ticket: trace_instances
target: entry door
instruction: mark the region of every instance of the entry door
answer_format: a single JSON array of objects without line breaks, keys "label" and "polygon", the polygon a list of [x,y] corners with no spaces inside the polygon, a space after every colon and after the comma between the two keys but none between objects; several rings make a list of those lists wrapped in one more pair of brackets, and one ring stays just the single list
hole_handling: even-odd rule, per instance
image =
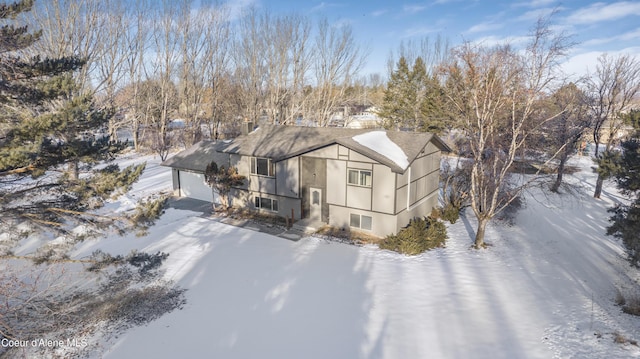
[{"label": "entry door", "polygon": [[310,217],[310,220],[321,221],[322,205],[322,189],[311,187],[309,189]]}]

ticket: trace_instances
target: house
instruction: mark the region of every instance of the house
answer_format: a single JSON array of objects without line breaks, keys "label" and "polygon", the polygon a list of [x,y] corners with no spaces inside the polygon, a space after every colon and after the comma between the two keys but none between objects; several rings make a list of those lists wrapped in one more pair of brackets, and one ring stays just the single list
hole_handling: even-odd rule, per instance
[{"label": "house", "polygon": [[204,181],[203,174],[207,164],[214,160],[219,165],[235,166],[240,174],[248,176],[244,187],[233,189],[230,194],[232,205],[288,217],[314,224],[325,223],[335,227],[357,229],[379,236],[396,233],[413,218],[428,215],[438,202],[440,157],[441,151],[450,151],[449,147],[436,136],[428,133],[411,133],[379,130],[262,125],[252,132],[229,141],[203,141],[165,161],[163,165],[173,168],[173,188],[178,195],[210,201],[218,200]]},{"label": "house", "polygon": [[346,123],[344,127],[360,129],[365,128],[382,128],[383,119],[378,116],[378,112],[379,110],[375,107],[371,106],[366,108],[362,111],[354,115],[350,116]]}]

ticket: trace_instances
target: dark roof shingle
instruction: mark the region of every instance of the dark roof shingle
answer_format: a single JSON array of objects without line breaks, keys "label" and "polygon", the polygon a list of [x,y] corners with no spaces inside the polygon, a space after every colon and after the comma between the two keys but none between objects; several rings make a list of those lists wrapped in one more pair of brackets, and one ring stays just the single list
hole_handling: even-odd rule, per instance
[{"label": "dark roof shingle", "polygon": [[[356,129],[334,128],[261,125],[260,127],[247,135],[236,138],[224,151],[243,155],[270,158],[275,162],[290,158],[317,149],[334,144],[340,144],[388,166],[395,172],[403,173],[406,168],[402,168],[395,162],[376,150],[363,145],[356,141],[352,137],[375,131],[383,131],[378,129]],[[384,131],[390,140],[403,150],[410,164],[416,158],[429,141],[433,141],[435,145],[443,151],[450,151],[449,147],[436,136],[429,133],[419,133],[388,131]]]},{"label": "dark roof shingle", "polygon": [[[357,141],[352,137],[375,131],[384,130],[307,127],[263,125],[247,135],[239,137],[231,141],[203,141],[165,161],[163,165],[175,168],[203,172],[207,165],[213,160],[217,163],[228,163],[230,154],[270,158],[275,162],[281,161],[293,157],[334,144],[339,144],[390,167],[394,172],[403,173],[406,169],[392,159],[385,156],[383,152],[364,145]],[[429,133],[417,133],[390,131],[384,131],[387,137],[403,151],[407,158],[409,164],[415,159],[429,142],[433,141],[436,146],[443,151],[450,151],[449,147],[436,136]]]},{"label": "dark roof shingle", "polygon": [[180,152],[163,162],[162,165],[174,168],[181,170],[185,170],[197,172],[204,172],[207,166],[214,160],[219,165],[228,165],[230,156],[229,154],[224,152],[224,149],[232,142],[203,140]]}]

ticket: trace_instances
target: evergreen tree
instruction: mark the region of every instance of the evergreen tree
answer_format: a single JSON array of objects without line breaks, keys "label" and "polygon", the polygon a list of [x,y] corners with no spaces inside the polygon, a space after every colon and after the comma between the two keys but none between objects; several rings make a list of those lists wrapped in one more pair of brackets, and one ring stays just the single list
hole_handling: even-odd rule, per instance
[{"label": "evergreen tree", "polygon": [[442,132],[445,127],[446,121],[445,113],[442,107],[443,101],[443,93],[439,83],[436,78],[428,74],[425,63],[420,56],[416,59],[411,70],[405,57],[400,57],[396,70],[392,73],[385,92],[382,107],[379,115],[385,119],[385,128],[393,128],[410,129],[416,131],[428,131],[438,134]]},{"label": "evergreen tree", "polygon": [[397,69],[391,75],[384,94],[383,103],[379,115],[385,119],[385,128],[401,127],[412,118],[411,107],[411,96],[410,89],[408,85],[411,78],[410,70],[405,57],[400,57],[397,64]]},{"label": "evergreen tree", "polygon": [[640,126],[639,117],[640,111],[632,111],[627,117],[627,122],[633,124],[635,129],[635,134],[621,143],[622,151],[613,153],[606,150],[605,154],[611,154],[602,158],[608,161],[599,163],[599,169],[605,175],[613,175],[620,191],[630,199],[630,203],[626,205],[620,204],[608,211],[614,215],[610,219],[612,225],[607,228],[607,234],[621,238],[627,249],[631,263],[637,266],[640,262]]},{"label": "evergreen tree", "polygon": [[[109,167],[109,171],[93,171],[92,166],[102,160],[111,159],[120,146],[110,144],[108,138],[96,138],[91,134],[106,124],[112,113],[95,107],[92,96],[84,93],[76,84],[73,74],[85,65],[84,59],[73,57],[54,58],[28,57],[24,54],[40,37],[41,32],[31,32],[28,26],[15,25],[17,16],[32,9],[33,1],[25,0],[0,5],[0,21],[2,25],[0,38],[0,226],[13,225],[27,221],[34,225],[67,233],[66,221],[94,224],[104,224],[94,215],[88,215],[85,211],[98,207],[101,202],[98,198],[105,198],[115,191],[127,188],[139,176],[143,166],[120,173],[117,167]],[[80,171],[86,174],[80,179]],[[110,179],[114,181],[105,187]]]},{"label": "evergreen tree", "polygon": [[225,209],[229,209],[230,205],[228,196],[232,187],[243,185],[246,178],[245,176],[238,174],[237,169],[233,167],[217,166],[216,162],[212,162],[205,168],[205,181],[218,192],[222,199]]}]

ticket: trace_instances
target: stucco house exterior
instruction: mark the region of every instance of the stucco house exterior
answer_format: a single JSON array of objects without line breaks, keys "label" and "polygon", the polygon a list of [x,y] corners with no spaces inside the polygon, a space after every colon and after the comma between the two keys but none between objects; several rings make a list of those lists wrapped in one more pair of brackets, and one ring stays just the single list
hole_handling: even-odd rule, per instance
[{"label": "stucco house exterior", "polygon": [[164,165],[172,168],[173,188],[177,195],[217,202],[216,196],[204,181],[204,168],[213,160],[219,165],[234,166],[248,178],[243,187],[233,189],[230,194],[232,205],[288,217],[312,223],[324,223],[339,228],[350,228],[381,236],[396,233],[413,218],[428,215],[438,202],[440,157],[442,151],[450,151],[449,147],[435,135],[427,133],[414,133],[379,130],[262,125],[250,133],[228,141],[203,141],[165,161]]}]

